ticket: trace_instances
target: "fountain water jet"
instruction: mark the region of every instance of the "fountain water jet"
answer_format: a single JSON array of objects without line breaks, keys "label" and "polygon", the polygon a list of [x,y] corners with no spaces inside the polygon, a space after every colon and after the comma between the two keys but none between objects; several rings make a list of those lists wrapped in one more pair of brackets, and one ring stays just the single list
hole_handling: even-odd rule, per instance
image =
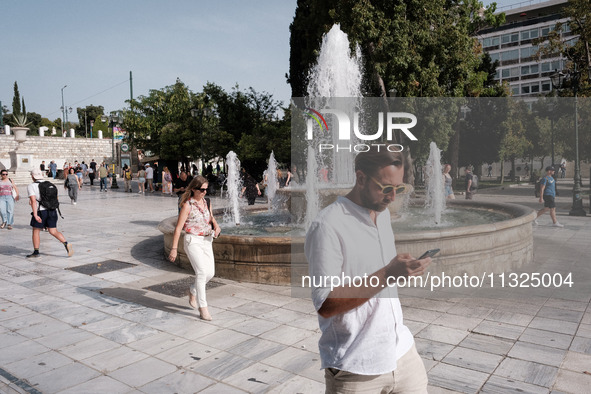
[{"label": "fountain water jet", "polygon": [[267,194],[268,202],[268,206],[269,210],[273,209],[273,202],[276,192],[278,188],[277,175],[277,164],[273,150],[269,158],[268,168],[266,174],[267,178],[266,181],[267,185],[265,191],[266,196]]},{"label": "fountain water jet", "polygon": [[426,165],[426,197],[425,206],[429,215],[433,215],[436,225],[441,223],[442,214],[446,207],[444,184],[442,172],[441,157],[441,152],[436,146],[435,142],[430,142],[430,153]]},{"label": "fountain water jet", "polygon": [[239,197],[242,185],[240,177],[240,162],[235,152],[231,151],[227,154],[226,160],[228,167],[227,189],[230,201],[230,205],[233,223],[239,226],[240,222]]}]

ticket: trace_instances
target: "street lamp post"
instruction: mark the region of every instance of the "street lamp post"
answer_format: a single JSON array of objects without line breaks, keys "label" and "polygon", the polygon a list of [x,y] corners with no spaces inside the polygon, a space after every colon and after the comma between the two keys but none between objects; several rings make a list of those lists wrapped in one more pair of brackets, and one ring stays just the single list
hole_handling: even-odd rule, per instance
[{"label": "street lamp post", "polygon": [[581,179],[579,155],[578,113],[578,91],[580,79],[580,73],[577,69],[576,63],[574,66],[574,70],[569,70],[566,76],[564,73],[556,71],[551,77],[553,87],[559,89],[563,86],[565,80],[569,79],[574,95],[575,115],[574,119],[575,125],[575,167],[573,193],[573,201],[569,216],[586,216],[586,212],[583,207],[583,201],[581,195]]},{"label": "street lamp post", "polygon": [[112,162],[114,166],[112,177],[112,182],[111,189],[118,189],[116,178],[117,166],[115,152],[115,145],[114,128],[119,124],[123,123],[123,117],[115,113],[111,113],[111,115],[107,117],[106,115],[102,115],[101,118],[102,122],[109,122],[112,132]]},{"label": "street lamp post", "polygon": [[64,85],[61,89],[62,107],[61,105],[62,115],[62,137],[65,131],[64,129],[65,119],[66,115],[65,114],[66,108],[64,102],[64,94],[63,92],[67,85]]}]

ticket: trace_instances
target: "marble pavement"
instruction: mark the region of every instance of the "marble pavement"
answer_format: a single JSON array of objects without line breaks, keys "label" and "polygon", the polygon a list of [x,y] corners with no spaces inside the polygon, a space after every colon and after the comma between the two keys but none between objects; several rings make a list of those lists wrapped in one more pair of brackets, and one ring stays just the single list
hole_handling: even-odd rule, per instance
[{"label": "marble pavement", "polygon": [[[322,393],[324,388],[317,347],[319,334],[316,316],[310,300],[291,298],[289,287],[249,284],[214,278],[218,286],[207,291],[213,322],[200,321],[188,304],[188,296],[176,297],[147,289],[177,280],[185,280],[191,273],[178,269],[163,258],[163,240],[156,227],[159,221],[176,213],[176,200],[158,193],[142,195],[111,191],[103,194],[85,184],[76,206],[64,203],[58,227],[74,246],[75,256],[67,258],[63,246],[46,233],[42,233],[41,252],[43,256],[33,260],[24,258],[32,250],[27,201],[17,202],[14,230],[0,230],[0,393]],[[496,299],[424,297],[401,297],[406,324],[414,332],[418,349],[428,369],[431,393],[501,393],[518,391],[526,393],[584,393],[591,387],[591,309],[587,295],[563,293],[558,297],[535,297]],[[540,219],[541,225],[534,228],[535,264],[573,267],[578,272],[591,272],[591,218],[567,217],[570,200],[567,183],[561,181],[566,193],[558,199],[559,221],[565,225],[564,229],[551,228],[549,216]],[[537,208],[531,185],[478,192],[476,199],[520,203]],[[90,275],[69,269],[91,263],[107,263],[114,261],[132,264],[119,270]],[[223,202],[214,198],[214,206]]]}]

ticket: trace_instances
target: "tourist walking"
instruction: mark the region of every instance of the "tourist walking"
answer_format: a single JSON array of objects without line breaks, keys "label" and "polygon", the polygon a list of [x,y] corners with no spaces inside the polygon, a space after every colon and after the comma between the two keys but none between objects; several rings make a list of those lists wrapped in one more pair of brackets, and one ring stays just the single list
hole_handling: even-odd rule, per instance
[{"label": "tourist walking", "polygon": [[104,162],[102,162],[100,166],[98,168],[98,174],[100,185],[100,190],[102,193],[103,189],[106,193],[107,191],[107,187],[108,171],[106,167]]},{"label": "tourist walking", "polygon": [[8,171],[4,168],[0,173],[0,217],[1,215],[0,229],[8,228],[8,230],[12,230],[14,222],[14,203],[20,199],[18,188],[10,178],[8,178]]},{"label": "tourist walking", "polygon": [[[407,186],[403,183],[405,160],[401,153],[378,149],[374,146],[368,151],[360,153],[355,158],[355,185],[347,195],[338,197],[336,201],[321,211],[311,224],[307,233],[304,247],[309,267],[312,300],[318,316],[320,330],[319,351],[321,366],[325,371],[326,393],[427,393],[427,376],[424,364],[416,349],[413,335],[403,322],[403,315],[395,284],[398,279],[422,275],[431,261],[430,256],[419,260],[407,253],[397,254],[388,206]],[[352,286],[345,281],[342,285],[327,286],[323,281],[344,278],[366,278],[366,285]]]},{"label": "tourist walking", "polygon": [[50,182],[40,182],[44,176],[39,169],[35,169],[30,173],[34,182],[28,185],[27,190],[32,211],[32,216],[30,224],[32,228],[32,237],[34,252],[26,256],[28,258],[35,258],[40,256],[40,231],[47,227],[48,232],[64,245],[69,257],[74,253],[72,245],[68,243],[62,233],[57,230],[58,210],[59,206],[57,188]]},{"label": "tourist walking", "polygon": [[53,179],[55,179],[57,174],[57,164],[52,160],[49,165],[50,172]]},{"label": "tourist walking", "polygon": [[552,226],[561,228],[565,227],[557,221],[556,214],[555,195],[556,197],[556,181],[553,176],[555,172],[555,167],[550,166],[546,167],[546,174],[539,182],[541,187],[540,192],[539,203],[544,203],[544,208],[538,211],[536,219],[533,224],[539,225],[537,218],[549,211],[553,223]]},{"label": "tourist walking", "polygon": [[493,167],[492,164],[489,164],[487,168],[488,172],[487,173],[487,177],[492,177],[492,171]]},{"label": "tourist walking", "polygon": [[560,178],[565,178],[566,172],[566,164],[567,163],[563,162],[560,167]]},{"label": "tourist walking", "polygon": [[172,179],[173,181],[172,175],[169,170],[167,166],[166,166],[164,167],[163,168],[163,175],[162,180],[163,186],[162,193],[168,195],[172,195]]},{"label": "tourist walking", "polygon": [[247,197],[248,205],[254,205],[256,197],[261,195],[261,192],[257,182],[253,177],[244,170],[243,169],[242,179],[243,183],[243,187],[241,191],[241,197],[245,195]]},{"label": "tourist walking", "polygon": [[146,193],[145,192],[146,173],[145,168],[142,164],[139,168],[137,176],[138,176],[138,185],[139,189],[138,193],[142,194]]},{"label": "tourist walking", "polygon": [[212,213],[211,203],[205,197],[208,185],[207,179],[201,176],[197,176],[190,183],[187,189],[182,195],[179,206],[180,210],[173,238],[172,246],[169,256],[171,263],[176,260],[181,231],[185,230],[184,243],[184,250],[195,272],[195,282],[191,285],[189,293],[189,304],[194,308],[199,308],[200,318],[204,320],[212,320],[207,304],[205,291],[207,282],[214,276],[215,270],[212,240],[220,234],[220,228]]},{"label": "tourist walking", "polygon": [[154,187],[153,183],[154,177],[154,169],[149,165],[151,164],[146,164],[146,166],[145,173],[146,173],[145,177],[149,191],[152,193],[154,192]]},{"label": "tourist walking", "polygon": [[446,199],[455,199],[455,196],[452,188],[452,184],[453,180],[450,174],[451,166],[450,164],[445,164],[443,171],[444,184],[445,194]]},{"label": "tourist walking", "polygon": [[470,165],[465,168],[465,175],[466,195],[465,199],[469,200],[473,199],[473,195],[476,193],[478,185],[477,182],[477,176],[472,173],[473,167]]},{"label": "tourist walking", "polygon": [[89,165],[89,171],[90,185],[93,186],[93,182],[96,176],[97,172],[97,164],[94,159],[92,159],[90,164]]},{"label": "tourist walking", "polygon": [[126,163],[123,168],[123,172],[122,176],[124,180],[125,184],[125,192],[127,192],[131,193],[132,191],[131,183],[132,179],[132,174],[131,170]]},{"label": "tourist walking", "polygon": [[78,178],[79,178],[80,182],[79,182],[81,186],[83,183],[84,173],[82,168],[81,165],[77,165],[75,169],[75,173]]},{"label": "tourist walking", "polygon": [[82,182],[81,178],[77,176],[74,172],[74,168],[70,168],[66,179],[64,184],[64,188],[68,190],[68,194],[71,200],[71,204],[76,205],[77,203],[78,190],[80,190]]}]

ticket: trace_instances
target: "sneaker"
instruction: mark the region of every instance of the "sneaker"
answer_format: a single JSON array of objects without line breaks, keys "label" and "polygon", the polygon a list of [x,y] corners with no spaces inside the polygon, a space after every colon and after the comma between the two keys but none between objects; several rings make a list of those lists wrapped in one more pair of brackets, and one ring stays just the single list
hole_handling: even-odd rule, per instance
[{"label": "sneaker", "polygon": [[555,227],[562,228],[565,226],[563,225],[558,222],[555,223],[553,223],[552,226]]},{"label": "sneaker", "polygon": [[71,257],[74,253],[72,245],[69,243],[68,242],[65,246],[66,249],[68,254],[68,257]]},{"label": "sneaker", "polygon": [[77,202],[73,202],[73,205],[77,205]]},{"label": "sneaker", "polygon": [[38,251],[34,251],[34,252],[26,256],[26,258],[35,258],[40,257],[40,253]]},{"label": "sneaker", "polygon": [[533,221],[533,224],[537,226],[538,224],[539,226],[539,221],[538,223],[537,219]]}]

